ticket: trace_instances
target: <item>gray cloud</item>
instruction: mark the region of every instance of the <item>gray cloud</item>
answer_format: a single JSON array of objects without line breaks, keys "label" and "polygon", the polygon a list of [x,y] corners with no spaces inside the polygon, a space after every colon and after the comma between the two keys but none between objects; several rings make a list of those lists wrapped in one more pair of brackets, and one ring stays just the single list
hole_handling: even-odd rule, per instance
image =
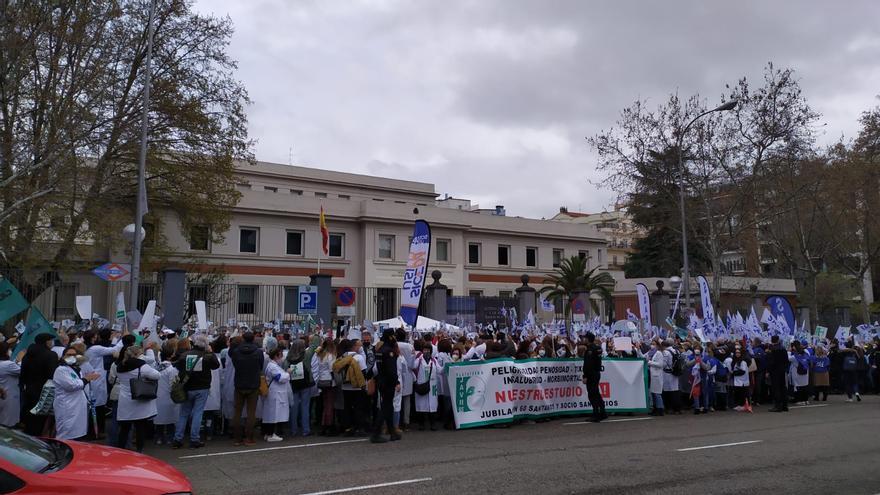
[{"label": "gray cloud", "polygon": [[587,180],[597,178],[594,155],[583,138],[613,125],[621,109],[639,97],[659,102],[672,90],[687,95],[698,92],[710,102],[717,101],[725,86],[744,76],[757,82],[767,61],[796,69],[806,95],[827,123],[823,142],[856,134],[858,113],[874,105],[880,89],[880,25],[880,3],[868,1],[833,4],[815,1],[671,2],[607,2],[502,0],[409,2],[392,0],[336,1],[264,1],[201,0],[195,8],[231,17],[237,29],[229,50],[240,63],[239,77],[246,83],[254,103],[249,112],[251,135],[258,139],[257,157],[286,164],[291,147],[295,164],[435,182],[438,192],[472,198],[487,205],[506,204],[509,214],[538,217],[552,215],[561,204],[594,212],[612,204],[617,192],[595,189]]}]

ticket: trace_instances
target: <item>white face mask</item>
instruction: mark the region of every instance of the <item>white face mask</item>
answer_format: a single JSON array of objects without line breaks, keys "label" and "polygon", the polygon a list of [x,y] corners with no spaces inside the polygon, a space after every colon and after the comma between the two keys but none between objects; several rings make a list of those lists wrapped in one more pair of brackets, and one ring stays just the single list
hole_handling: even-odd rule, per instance
[{"label": "white face mask", "polygon": [[73,365],[75,364],[77,360],[76,356],[68,356],[64,358],[65,363],[66,363],[69,365]]},{"label": "white face mask", "polygon": [[567,353],[567,350],[564,348],[560,348],[562,349],[557,350],[557,355],[560,357],[565,357]]},{"label": "white face mask", "polygon": [[460,357],[458,354],[453,354],[452,356],[452,360],[455,362],[459,361]]},{"label": "white face mask", "polygon": [[544,357],[546,353],[547,352],[543,349],[539,349],[538,354],[540,357]]}]

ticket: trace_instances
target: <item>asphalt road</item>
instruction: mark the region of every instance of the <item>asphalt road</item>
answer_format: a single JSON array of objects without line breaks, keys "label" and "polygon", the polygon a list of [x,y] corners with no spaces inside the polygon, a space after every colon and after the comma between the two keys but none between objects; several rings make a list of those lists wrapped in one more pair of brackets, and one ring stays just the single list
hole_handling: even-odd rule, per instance
[{"label": "asphalt road", "polygon": [[721,412],[697,416],[689,414],[653,418],[646,416],[615,416],[597,426],[573,417],[501,429],[407,433],[401,442],[374,445],[361,438],[297,438],[274,444],[261,443],[252,449],[234,448],[228,440],[215,440],[206,448],[197,450],[152,448],[147,452],[174,465],[190,477],[197,494],[315,494],[322,493],[431,494],[517,494],[540,495],[571,493],[610,494],[643,493],[760,494],[768,493],[827,494],[880,494],[880,397],[870,396],[860,403],[844,403],[842,396],[831,396],[828,402],[792,408],[790,413],[768,413],[765,406],[752,413]]}]

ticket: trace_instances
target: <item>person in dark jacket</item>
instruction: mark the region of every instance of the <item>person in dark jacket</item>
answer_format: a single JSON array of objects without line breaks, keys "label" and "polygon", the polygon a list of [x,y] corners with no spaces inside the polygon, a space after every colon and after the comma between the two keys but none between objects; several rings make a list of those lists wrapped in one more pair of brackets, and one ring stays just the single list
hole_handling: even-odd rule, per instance
[{"label": "person in dark jacket", "polygon": [[[259,396],[260,379],[264,366],[264,352],[254,343],[255,337],[252,332],[246,332],[243,336],[243,342],[229,350],[228,356],[231,360],[235,370],[234,381],[234,407],[232,419],[232,424],[235,445],[255,445],[253,434],[257,403]],[[242,411],[245,405],[247,406],[247,416],[243,438],[240,424]]]},{"label": "person in dark jacket", "polygon": [[779,336],[775,335],[771,339],[771,347],[769,352],[768,365],[768,372],[770,376],[774,405],[769,411],[774,412],[788,412],[788,394],[786,376],[790,363],[787,350],[780,344]]},{"label": "person in dark jacket", "polygon": [[607,418],[604,401],[601,396],[599,389],[599,384],[601,376],[602,364],[602,353],[601,349],[595,342],[595,335],[589,331],[586,335],[588,344],[584,355],[583,374],[583,383],[586,384],[588,397],[592,407],[592,417],[590,421],[598,423],[603,419]]},{"label": "person in dark jacket", "polygon": [[180,414],[175,430],[172,448],[177,449],[182,447],[184,433],[188,421],[191,421],[190,434],[190,448],[199,448],[204,446],[200,439],[200,430],[202,418],[209,393],[212,379],[211,372],[220,366],[218,358],[211,350],[206,335],[195,335],[192,340],[193,349],[179,356],[174,365],[178,370],[181,376],[186,375],[188,378],[185,387],[187,394],[187,400],[181,404]]},{"label": "person in dark jacket", "polygon": [[58,355],[51,350],[55,340],[52,335],[43,333],[35,336],[35,343],[28,347],[27,351],[21,362],[20,380],[22,415],[25,433],[34,436],[42,435],[46,420],[46,416],[31,415],[30,410],[38,403],[44,384],[52,378],[59,361]]},{"label": "person in dark jacket", "polygon": [[390,329],[385,329],[382,335],[380,343],[374,349],[376,372],[377,389],[380,395],[380,413],[374,423],[374,432],[370,440],[374,443],[384,443],[388,441],[382,435],[383,423],[390,434],[390,441],[400,440],[401,436],[395,430],[393,418],[394,409],[393,404],[395,394],[401,387],[397,369],[398,358],[400,354],[398,349],[394,331]]}]

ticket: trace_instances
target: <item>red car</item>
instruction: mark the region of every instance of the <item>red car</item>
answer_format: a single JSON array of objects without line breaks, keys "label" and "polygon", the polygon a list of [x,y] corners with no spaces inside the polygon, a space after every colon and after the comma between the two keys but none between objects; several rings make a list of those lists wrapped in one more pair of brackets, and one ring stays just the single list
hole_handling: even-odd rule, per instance
[{"label": "red car", "polygon": [[185,476],[172,466],[151,457],[124,450],[79,442],[35,438],[15,430],[0,427],[0,494],[64,494],[119,495],[123,494],[142,495],[191,495],[191,485]]}]

